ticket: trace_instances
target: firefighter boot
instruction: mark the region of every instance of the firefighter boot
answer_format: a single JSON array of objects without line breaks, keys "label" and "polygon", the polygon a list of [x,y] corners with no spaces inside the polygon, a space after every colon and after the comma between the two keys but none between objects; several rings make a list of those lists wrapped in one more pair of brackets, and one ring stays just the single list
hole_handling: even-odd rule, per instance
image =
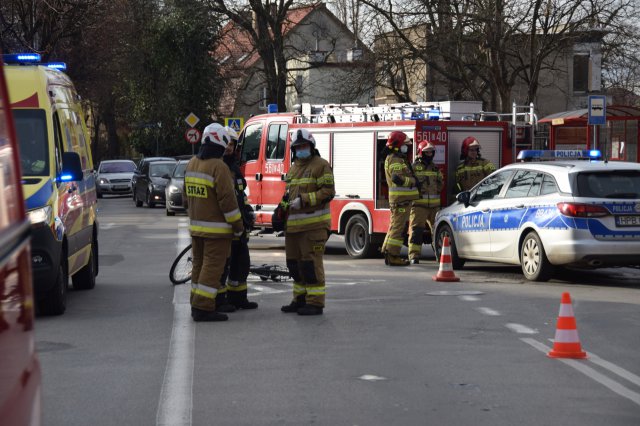
[{"label": "firefighter boot", "polygon": [[305,306],[305,296],[303,295],[301,296],[297,296],[289,305],[285,305],[281,307],[281,311],[285,313],[294,313],[299,311],[297,310]]},{"label": "firefighter boot", "polygon": [[226,291],[225,293],[218,293],[215,300],[216,308],[215,310],[218,312],[229,313],[236,311],[236,307],[228,302]]},{"label": "firefighter boot", "polygon": [[322,315],[323,313],[323,307],[309,304],[305,304],[305,305],[297,310],[298,315],[306,316],[317,315]]},{"label": "firefighter boot", "polygon": [[215,311],[207,311],[191,307],[191,315],[194,322],[215,322],[226,321],[228,320],[228,316],[224,314],[219,313]]},{"label": "firefighter boot", "polygon": [[399,256],[386,253],[385,256],[385,264],[391,266],[406,266],[410,263],[409,262],[408,260]]},{"label": "firefighter boot", "polygon": [[241,291],[229,291],[227,294],[227,301],[237,309],[243,309],[247,310],[256,309],[259,305],[255,302],[250,302],[247,298],[247,290]]},{"label": "firefighter boot", "polygon": [[413,264],[419,264],[419,258],[415,257],[417,258],[414,258],[410,259],[410,263]]}]

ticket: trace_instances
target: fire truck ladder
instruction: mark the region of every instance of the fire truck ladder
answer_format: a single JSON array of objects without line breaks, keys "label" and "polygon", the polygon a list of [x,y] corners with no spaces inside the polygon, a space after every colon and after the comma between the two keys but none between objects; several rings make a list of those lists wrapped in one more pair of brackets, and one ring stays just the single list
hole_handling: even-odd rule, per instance
[{"label": "fire truck ladder", "polygon": [[[538,120],[537,116],[534,111],[534,105],[532,101],[529,105],[519,105],[514,101],[512,105],[512,110],[511,119],[512,161],[516,162],[517,151],[523,149],[533,149],[535,144],[535,136],[537,128]],[[518,138],[520,129],[523,137],[527,135],[527,140],[526,140],[518,144]],[[528,136],[526,131],[527,127],[529,129]]]},{"label": "fire truck ladder", "polygon": [[[371,122],[401,120],[427,120],[450,119],[453,113],[438,102],[419,102],[417,103],[404,103],[386,104],[377,106],[353,104],[334,104],[314,105],[307,103],[293,107],[298,112],[297,123],[334,123]],[[455,113],[463,117],[473,117],[478,111],[459,112]]]}]

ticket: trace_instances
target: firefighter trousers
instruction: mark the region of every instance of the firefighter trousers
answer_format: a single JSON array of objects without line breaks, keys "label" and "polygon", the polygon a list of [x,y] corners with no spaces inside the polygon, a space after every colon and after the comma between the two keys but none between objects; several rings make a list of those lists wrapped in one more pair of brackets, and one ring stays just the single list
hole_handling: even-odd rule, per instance
[{"label": "firefighter trousers", "polygon": [[314,230],[292,233],[286,233],[285,242],[286,263],[293,281],[293,301],[300,300],[299,297],[304,297],[305,303],[321,307],[325,306],[325,276],[323,262],[323,258],[326,242],[329,236],[329,231],[325,229]]},{"label": "firefighter trousers", "polygon": [[421,254],[422,245],[424,244],[424,234],[427,227],[433,239],[433,225],[435,221],[435,216],[440,207],[430,207],[414,204],[411,208],[409,229],[410,233],[409,238],[409,259],[419,259]]},{"label": "firefighter trousers", "polygon": [[394,203],[390,205],[390,219],[389,228],[382,246],[382,253],[387,253],[391,255],[398,256],[404,243],[404,235],[406,223],[409,219],[411,201],[400,203]]},{"label": "firefighter trousers", "polygon": [[207,311],[214,311],[216,306],[216,297],[221,287],[221,282],[224,272],[226,261],[230,253],[231,239],[225,238],[209,238],[192,236],[192,287],[190,297],[191,306],[195,308]]},{"label": "firefighter trousers", "polygon": [[247,299],[247,278],[249,274],[250,266],[250,257],[248,243],[248,239],[244,238],[233,238],[231,245],[230,255],[227,260],[227,264],[223,278],[222,283],[226,283],[226,288],[229,301],[233,303]]}]

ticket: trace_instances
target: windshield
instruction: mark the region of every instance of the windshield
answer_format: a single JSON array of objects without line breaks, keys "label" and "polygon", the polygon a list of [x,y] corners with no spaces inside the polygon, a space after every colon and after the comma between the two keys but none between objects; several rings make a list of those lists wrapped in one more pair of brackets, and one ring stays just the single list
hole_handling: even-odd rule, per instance
[{"label": "windshield", "polygon": [[188,162],[182,162],[178,163],[173,173],[173,177],[182,178],[184,178],[186,169]]},{"label": "windshield", "polygon": [[171,175],[172,172],[175,166],[175,163],[150,163],[150,176],[155,177],[161,177],[165,175]]},{"label": "windshield", "polygon": [[134,162],[129,161],[124,161],[120,162],[101,163],[99,169],[98,173],[119,173],[134,172],[136,167]]},{"label": "windshield", "polygon": [[608,198],[640,199],[640,171],[630,170],[618,170],[609,172],[587,172],[578,174],[577,181],[578,196],[583,197]]},{"label": "windshield", "polygon": [[22,176],[49,176],[49,154],[45,111],[40,109],[13,109],[20,153],[22,172]]}]

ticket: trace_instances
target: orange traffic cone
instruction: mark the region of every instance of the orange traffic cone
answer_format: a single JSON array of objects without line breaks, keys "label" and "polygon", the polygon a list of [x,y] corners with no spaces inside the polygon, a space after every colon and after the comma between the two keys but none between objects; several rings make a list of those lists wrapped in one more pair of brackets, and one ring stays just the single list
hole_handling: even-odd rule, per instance
[{"label": "orange traffic cone", "polygon": [[436,275],[431,278],[436,281],[452,282],[456,282],[460,280],[453,271],[450,249],[449,238],[444,236],[442,251],[440,257],[440,265],[439,270]]},{"label": "orange traffic cone", "polygon": [[582,359],[587,358],[587,354],[582,349],[579,341],[574,314],[571,303],[571,299],[569,293],[565,291],[562,295],[553,348],[547,355],[553,358],[571,358]]}]

